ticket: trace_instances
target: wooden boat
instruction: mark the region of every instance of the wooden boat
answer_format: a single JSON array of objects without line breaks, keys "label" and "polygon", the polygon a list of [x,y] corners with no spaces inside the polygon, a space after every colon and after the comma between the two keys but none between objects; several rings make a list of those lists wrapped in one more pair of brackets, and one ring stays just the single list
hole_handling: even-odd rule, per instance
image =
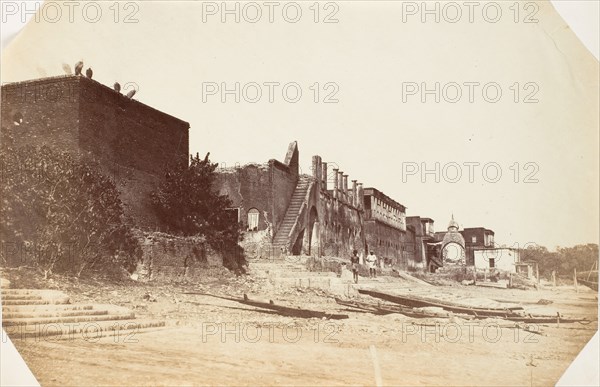
[{"label": "wooden boat", "polygon": [[597,262],[595,262],[591,270],[584,272],[579,272],[577,276],[577,282],[590,288],[597,291],[598,289],[598,277]]},{"label": "wooden boat", "polygon": [[578,273],[577,280],[577,282],[590,288],[597,291],[598,289],[598,271],[596,270],[590,270],[590,271]]},{"label": "wooden boat", "polygon": [[[434,312],[421,310],[417,308],[404,307],[397,305],[363,302],[347,300],[342,300],[338,298],[335,298],[336,302],[341,305],[353,307],[365,311],[380,315],[385,315],[395,313],[402,314],[409,317],[418,318],[445,318],[455,314],[446,311]],[[474,316],[458,315],[454,316],[470,319],[474,318]]]},{"label": "wooden boat", "polygon": [[235,300],[243,304],[268,309],[273,310],[282,315],[292,317],[311,318],[344,319],[350,318],[349,316],[344,314],[336,314],[324,312],[298,308],[289,307],[277,305],[271,300],[268,302],[253,301],[248,298],[245,293],[242,300],[236,298]]},{"label": "wooden boat", "polygon": [[370,303],[339,299],[339,298],[335,297],[336,304],[342,305],[347,307],[351,307],[375,314],[383,315],[388,314],[394,313],[394,312],[383,310],[379,307],[382,305],[378,304]]},{"label": "wooden boat", "polygon": [[578,277],[577,282],[590,288],[596,291],[598,291],[598,282],[596,281],[591,281],[584,279],[579,279]]},{"label": "wooden boat", "polygon": [[524,309],[522,307],[508,308],[480,308],[464,306],[451,303],[435,301],[414,296],[398,295],[394,295],[386,293],[368,290],[359,289],[359,293],[368,295],[373,297],[378,298],[398,304],[414,308],[425,307],[439,307],[455,313],[461,313],[475,316],[500,317],[519,316],[515,311]]}]

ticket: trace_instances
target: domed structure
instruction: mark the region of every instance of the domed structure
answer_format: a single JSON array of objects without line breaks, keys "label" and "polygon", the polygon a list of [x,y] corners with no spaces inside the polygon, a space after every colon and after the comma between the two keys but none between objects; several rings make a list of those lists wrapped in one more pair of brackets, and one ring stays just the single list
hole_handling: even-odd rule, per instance
[{"label": "domed structure", "polygon": [[452,218],[448,226],[448,232],[444,236],[441,246],[442,260],[444,264],[465,264],[465,241],[463,237],[459,232],[459,226],[452,214]]},{"label": "domed structure", "polygon": [[450,222],[448,226],[448,231],[458,231],[459,227],[458,223],[454,220],[453,214],[452,213],[452,217]]}]

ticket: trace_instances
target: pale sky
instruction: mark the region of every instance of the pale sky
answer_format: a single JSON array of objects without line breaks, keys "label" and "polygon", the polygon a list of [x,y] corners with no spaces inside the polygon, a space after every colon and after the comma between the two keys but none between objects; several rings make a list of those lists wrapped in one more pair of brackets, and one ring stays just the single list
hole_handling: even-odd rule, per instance
[{"label": "pale sky", "polygon": [[[134,82],[140,88],[135,99],[190,122],[190,152],[211,153],[211,160],[228,164],[283,160],[289,141],[298,140],[302,167],[308,174],[312,155],[318,154],[367,186],[374,186],[407,207],[407,214],[434,218],[436,231],[445,230],[452,213],[462,227],[486,227],[495,230],[497,243],[511,245],[534,242],[551,248],[598,241],[598,89],[598,60],[583,46],[548,2],[536,2],[537,8],[508,9],[514,2],[500,2],[503,12],[496,23],[488,22],[496,16],[492,7],[483,16],[484,3],[474,10],[472,24],[464,7],[457,23],[449,23],[456,10],[441,7],[439,24],[431,14],[423,24],[422,13],[406,4],[382,2],[335,2],[336,7],[319,7],[319,23],[314,22],[313,2],[297,2],[303,12],[297,24],[286,21],[282,14],[283,2],[273,12],[273,24],[268,21],[268,8],[262,7],[262,18],[254,24],[247,21],[256,16],[255,9],[240,9],[240,23],[230,14],[222,24],[220,9],[215,10],[200,2],[139,2],[139,8],[120,9],[118,16],[105,2],[98,23],[87,22],[78,8],[71,23],[65,10],[56,23],[49,23],[53,13],[29,25],[2,54],[2,82],[8,82],[62,74],[62,62],[72,64],[81,59],[94,70],[94,78],[105,84]],[[215,84],[233,88],[237,81],[247,94],[236,104],[231,94],[223,104],[220,93],[203,97],[203,86]],[[420,93],[402,96],[414,85],[431,89],[440,82],[440,103],[435,103],[431,94],[423,104]],[[297,82],[303,93],[297,104],[285,101],[281,87]],[[440,164],[440,181],[436,183],[434,174],[407,176],[405,168],[433,169]],[[495,98],[494,85],[503,91],[497,103],[487,102],[482,94],[483,85],[488,85],[487,99]],[[272,104],[268,101],[269,82],[278,82]],[[338,103],[323,103],[323,99],[333,90]],[[468,93],[471,82],[479,82],[470,104]],[[259,84],[263,95],[257,103],[250,103]],[[456,96],[457,84],[463,96],[457,103],[447,102]],[[457,165],[461,167],[462,179],[453,184]],[[313,101],[316,82],[320,91],[317,104]],[[331,15],[338,23],[323,23],[324,17]],[[469,163],[474,166],[473,182],[469,182]],[[495,166],[503,173],[494,184]],[[286,16],[292,21],[295,9],[289,8]],[[124,23],[124,17],[130,14],[135,23]],[[294,88],[288,89],[287,98],[295,97]],[[482,176],[482,168],[487,164],[489,174]],[[536,18],[538,23],[523,23]]]}]

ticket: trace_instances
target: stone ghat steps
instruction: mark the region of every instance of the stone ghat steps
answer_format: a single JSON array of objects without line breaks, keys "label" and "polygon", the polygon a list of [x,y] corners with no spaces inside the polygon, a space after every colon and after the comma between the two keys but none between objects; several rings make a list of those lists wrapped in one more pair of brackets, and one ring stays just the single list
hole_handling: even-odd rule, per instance
[{"label": "stone ghat steps", "polygon": [[46,311],[14,312],[4,312],[3,308],[3,319],[26,318],[32,318],[39,317],[37,318],[59,317],[82,316],[95,316],[108,315],[110,311],[106,310],[96,310],[92,309],[86,310],[74,310],[52,311]]},{"label": "stone ghat steps", "polygon": [[7,318],[3,317],[2,323],[3,327],[15,325],[29,325],[63,323],[76,323],[87,322],[106,321],[119,320],[134,319],[135,315],[131,312],[126,312],[128,313],[92,315],[87,314],[85,315],[70,316],[48,317],[38,317],[12,318]]},{"label": "stone ghat steps", "polygon": [[2,290],[1,294],[3,299],[30,297],[40,297],[44,298],[61,297],[67,296],[65,293],[59,290],[43,289],[14,289],[8,288]]},{"label": "stone ghat steps", "polygon": [[2,305],[36,305],[59,304],[70,304],[70,297],[62,297],[64,298],[44,299],[18,299],[2,300]]},{"label": "stone ghat steps", "polygon": [[[20,289],[2,288],[0,295],[3,315],[2,326],[9,336],[14,339],[50,337],[54,339],[71,338],[78,338],[89,341],[108,336],[121,336],[130,338],[136,334],[162,328],[166,325],[164,321],[156,320],[137,319],[132,311],[124,307],[108,304],[71,304],[69,296],[59,290],[39,289]],[[9,282],[2,278],[3,285]]]},{"label": "stone ghat steps", "polygon": [[94,305],[90,304],[44,304],[40,305],[12,305],[2,306],[3,313],[8,313],[12,312],[19,313],[48,313],[55,312],[57,313],[65,311],[73,311],[90,310],[94,309]]},{"label": "stone ghat steps", "polygon": [[122,338],[124,342],[130,340],[134,341],[137,334],[155,331],[165,327],[165,322],[158,320],[128,319],[130,320],[122,320],[100,321],[81,323],[65,323],[43,324],[9,326],[4,329],[12,340],[29,338],[34,339],[47,338],[51,337],[52,341],[57,340],[82,339],[89,342],[93,342],[104,337],[118,336]]}]

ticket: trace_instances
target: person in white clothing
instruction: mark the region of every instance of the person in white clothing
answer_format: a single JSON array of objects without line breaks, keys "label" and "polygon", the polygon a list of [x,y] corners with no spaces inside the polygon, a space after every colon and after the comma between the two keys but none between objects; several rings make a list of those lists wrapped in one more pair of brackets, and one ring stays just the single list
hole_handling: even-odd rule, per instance
[{"label": "person in white clothing", "polygon": [[372,250],[366,258],[367,263],[369,270],[369,277],[371,278],[375,278],[376,276],[376,269],[377,257],[374,253]]}]

